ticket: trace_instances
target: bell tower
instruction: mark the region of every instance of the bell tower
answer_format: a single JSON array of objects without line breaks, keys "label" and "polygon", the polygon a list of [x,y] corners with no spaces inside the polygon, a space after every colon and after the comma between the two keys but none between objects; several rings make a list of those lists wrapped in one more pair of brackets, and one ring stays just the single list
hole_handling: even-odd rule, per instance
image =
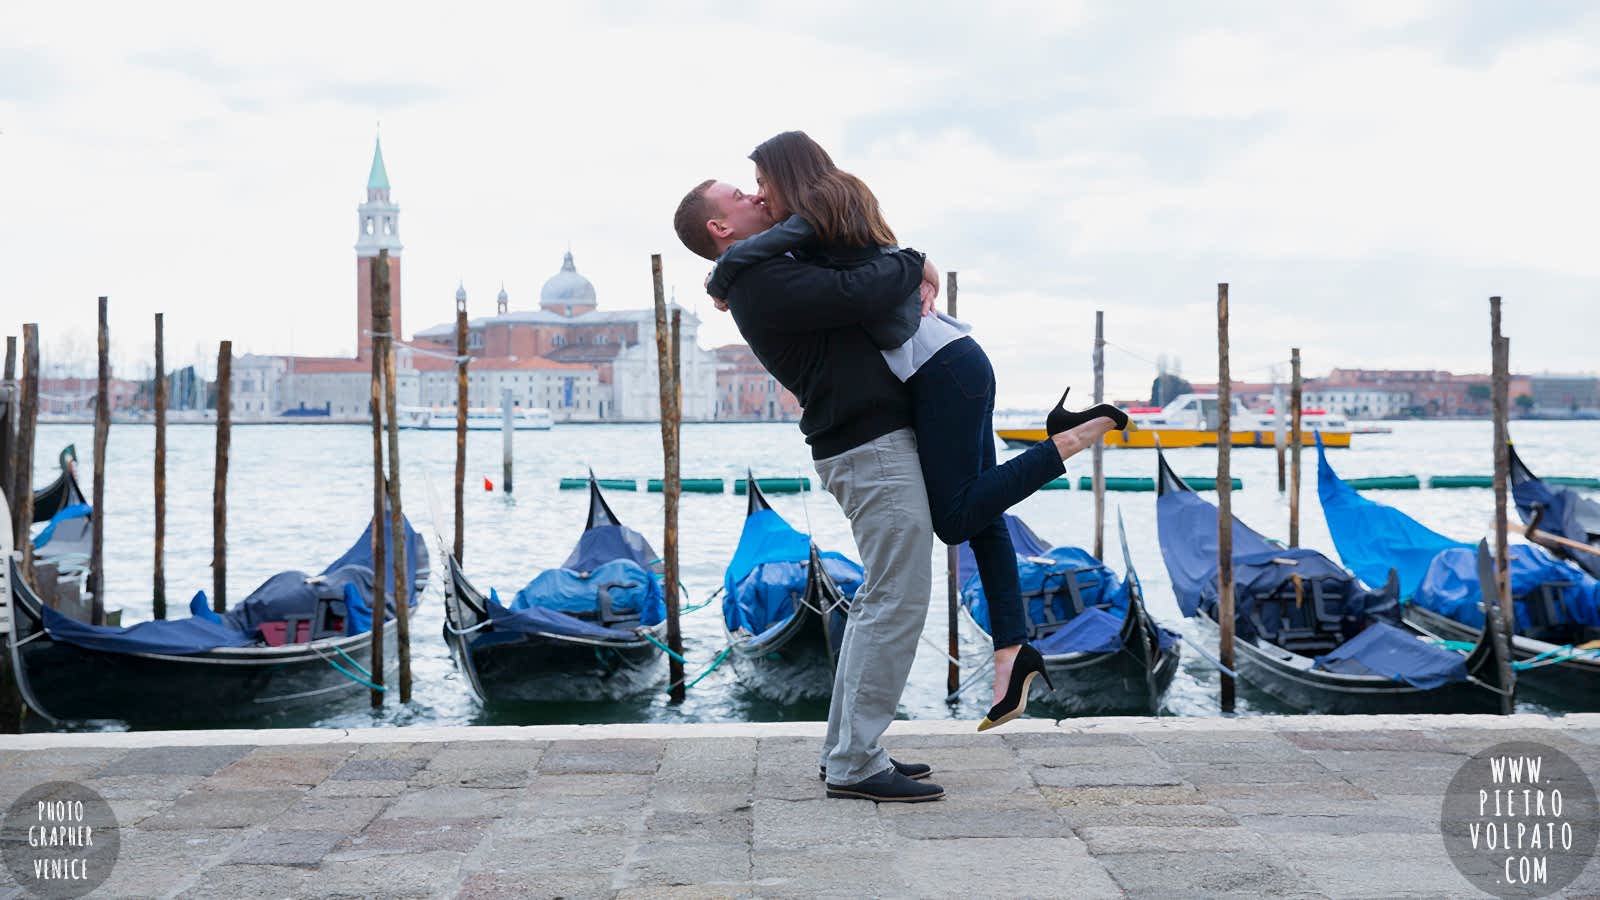
[{"label": "bell tower", "polygon": [[390,186],[381,150],[381,140],[376,140],[366,193],[366,199],[358,208],[358,240],[355,246],[357,258],[357,300],[356,346],[358,358],[368,358],[371,348],[371,337],[366,332],[370,329],[372,308],[371,285],[372,269],[381,250],[388,249],[392,332],[397,340],[403,336],[401,313],[401,253],[403,249],[399,236],[399,207],[390,200]]}]

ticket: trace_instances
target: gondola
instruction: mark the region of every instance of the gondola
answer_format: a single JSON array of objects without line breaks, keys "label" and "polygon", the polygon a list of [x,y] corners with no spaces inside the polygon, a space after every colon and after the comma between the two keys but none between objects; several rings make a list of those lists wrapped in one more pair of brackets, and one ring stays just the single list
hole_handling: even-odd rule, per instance
[{"label": "gondola", "polygon": [[820,552],[808,536],[793,529],[769,504],[753,476],[747,472],[747,514],[735,553],[725,572],[722,599],[724,625],[731,648],[730,658],[742,686],[762,698],[782,705],[830,698],[834,669],[850,604],[865,575],[860,565],[835,552]]},{"label": "gondola", "polygon": [[[9,650],[21,695],[32,710],[52,721],[115,720],[141,725],[197,725],[264,720],[288,711],[326,710],[367,695],[373,574],[370,525],[357,542],[316,577],[297,571],[280,572],[224,614],[211,613],[203,591],[192,600],[190,618],[143,622],[126,628],[88,625],[66,617],[40,602],[12,560],[10,568],[11,638]],[[405,546],[414,576],[409,600],[413,609],[428,580],[427,548],[407,523]],[[385,620],[386,674],[394,663],[393,590],[389,590]]]},{"label": "gondola", "polygon": [[656,570],[659,561],[643,535],[621,524],[606,502],[592,472],[589,476],[590,507],[584,531],[562,566],[538,574],[506,607],[493,589],[486,595],[469,582],[459,563],[447,549],[442,551],[446,568],[444,637],[455,661],[482,702],[490,704],[617,700],[646,691],[661,678],[660,658],[665,636],[665,600]]},{"label": "gondola", "polygon": [[[1235,518],[1231,524],[1235,604],[1235,668],[1242,680],[1290,706],[1313,712],[1368,714],[1407,713],[1495,712],[1514,689],[1514,675],[1499,653],[1493,624],[1467,654],[1429,644],[1399,626],[1398,578],[1391,574],[1381,589],[1366,589],[1352,574],[1313,549],[1276,546]],[[1218,510],[1176,476],[1158,449],[1157,500],[1159,543],[1181,610],[1209,628],[1215,627],[1218,604]]]},{"label": "gondola", "polygon": [[[1129,553],[1119,511],[1119,532],[1127,576],[1120,579],[1102,562],[1077,547],[1052,547],[1015,515],[1004,515],[1014,545],[1028,617],[1028,639],[1043,656],[1054,690],[1036,678],[1032,703],[1042,704],[1046,711],[1068,715],[1157,715],[1179,665],[1181,645],[1177,635],[1156,625],[1146,612],[1140,583]],[[964,542],[959,549],[960,600],[966,619],[988,642],[990,634],[987,601],[970,547]]]},{"label": "gondola", "polygon": [[[1338,477],[1318,446],[1318,492],[1329,530],[1342,561],[1359,577],[1370,582],[1392,568],[1398,575],[1403,621],[1413,629],[1441,641],[1477,643],[1485,625],[1473,546],[1436,533],[1401,511],[1365,498]],[[1539,692],[1571,708],[1600,711],[1600,651],[1572,649],[1600,638],[1600,581],[1531,545],[1508,546],[1515,624],[1509,647],[1518,669],[1518,686]]]},{"label": "gondola", "polygon": [[68,444],[59,454],[60,474],[47,486],[33,490],[32,524],[44,524],[44,528],[33,535],[33,554],[36,562],[54,564],[63,575],[85,575],[92,552],[92,510],[75,477],[77,459],[75,445]]},{"label": "gondola", "polygon": [[[1534,475],[1523,462],[1512,445],[1510,449],[1510,476],[1513,498],[1520,517],[1529,527],[1531,540],[1544,546],[1557,557],[1571,561],[1593,577],[1600,578],[1600,502],[1583,496],[1574,488],[1555,485]],[[1594,549],[1590,552],[1549,539],[1550,535]]]}]

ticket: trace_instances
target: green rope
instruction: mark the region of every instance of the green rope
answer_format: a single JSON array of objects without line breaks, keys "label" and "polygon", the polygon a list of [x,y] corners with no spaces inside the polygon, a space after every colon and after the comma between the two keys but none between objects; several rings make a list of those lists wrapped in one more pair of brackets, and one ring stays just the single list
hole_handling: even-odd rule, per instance
[{"label": "green rope", "polygon": [[364,667],[341,648],[337,645],[334,645],[333,649],[352,664],[361,675],[370,679],[372,673]]},{"label": "green rope", "polygon": [[348,678],[373,690],[386,693],[388,689],[384,686],[376,684],[352,673],[345,669],[332,659],[325,657],[321,657],[334,669]]},{"label": "green rope", "polygon": [[1460,652],[1470,652],[1475,648],[1476,644],[1472,642],[1447,640],[1441,639],[1435,639],[1431,642],[1440,648]]},{"label": "green rope", "polygon": [[730,643],[714,660],[712,664],[692,681],[685,685],[686,690],[693,687],[718,667],[727,657],[733,651],[733,647]]},{"label": "green rope", "polygon": [[686,615],[711,605],[715,601],[714,597],[701,603],[680,609],[680,615]]},{"label": "green rope", "polygon": [[650,634],[646,632],[640,632],[645,639],[659,648],[672,658],[680,663],[687,665],[688,663],[684,657],[674,651],[669,647],[655,638]]}]

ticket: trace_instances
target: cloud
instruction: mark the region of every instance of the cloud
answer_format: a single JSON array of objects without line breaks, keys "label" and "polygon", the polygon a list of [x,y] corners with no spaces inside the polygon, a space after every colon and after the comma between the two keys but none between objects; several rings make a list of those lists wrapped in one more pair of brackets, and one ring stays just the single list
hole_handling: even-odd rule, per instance
[{"label": "cloud", "polygon": [[[961,273],[961,304],[1000,372],[1001,406],[1045,405],[1066,382],[1087,385],[1093,310],[1106,309],[1113,394],[1146,391],[1156,355],[1179,356],[1193,379],[1214,370],[1214,285],[1233,284],[1235,371],[1263,370],[1302,345],[1310,373],[1345,364],[1487,367],[1483,298],[1505,294],[1515,364],[1529,369],[1592,370],[1600,259],[1590,247],[1600,182],[1587,176],[1600,149],[1594,57],[1600,14],[1581,3],[1488,6],[1426,1],[1322,5],[1008,3],[975,17],[969,4],[816,3],[798,18],[787,3],[740,7],[700,2],[600,8],[394,4],[379,18],[364,8],[294,3],[242,10],[189,3],[163,12],[110,6],[92,31],[70,9],[36,5],[14,16],[0,60],[0,288],[8,329],[37,318],[48,335],[81,326],[99,293],[113,296],[113,332],[133,354],[154,310],[166,310],[171,346],[207,359],[224,336],[255,352],[347,353],[355,341],[353,240],[377,118],[401,219],[404,323],[411,330],[449,319],[457,279],[465,281],[475,313],[488,309],[503,279],[515,305],[530,306],[569,243],[606,309],[649,304],[649,254],[663,252],[668,284],[692,308],[707,265],[680,248],[666,221],[685,188],[710,175],[749,183],[748,149],[778,130],[804,128],[875,188],[901,238]],[[706,346],[738,339],[731,322],[701,302]]]}]

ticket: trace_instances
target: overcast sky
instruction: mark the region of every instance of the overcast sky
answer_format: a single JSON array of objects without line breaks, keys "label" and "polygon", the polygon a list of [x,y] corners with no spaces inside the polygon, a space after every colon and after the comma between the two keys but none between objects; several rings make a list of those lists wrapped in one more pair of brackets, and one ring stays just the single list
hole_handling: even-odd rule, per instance
[{"label": "overcast sky", "polygon": [[1311,374],[1336,366],[1488,368],[1487,296],[1503,294],[1516,371],[1599,370],[1600,6],[1583,3],[915,3],[678,3],[665,4],[109,4],[90,12],[68,4],[10,4],[0,11],[0,318],[7,334],[39,321],[48,355],[92,349],[95,295],[110,294],[116,358],[128,374],[143,374],[154,311],[166,312],[169,360],[214,356],[216,340],[231,337],[240,351],[342,354],[353,351],[356,223],[378,121],[404,240],[403,313],[407,332],[450,319],[456,281],[465,280],[473,314],[488,313],[503,279],[515,308],[531,308],[568,245],[607,309],[649,305],[651,252],[661,252],[679,300],[702,311],[706,347],[739,339],[698,289],[708,265],[680,248],[669,219],[682,192],[706,176],[754,187],[748,150],[778,130],[805,129],[874,188],[900,238],[960,273],[959,309],[997,365],[1001,406],[1044,406],[1069,382],[1087,397],[1094,309],[1106,310],[1110,393],[1125,397],[1147,392],[1157,355],[1176,357],[1191,380],[1215,378],[1215,283],[1231,282],[1235,377],[1262,379],[1299,344]]}]

